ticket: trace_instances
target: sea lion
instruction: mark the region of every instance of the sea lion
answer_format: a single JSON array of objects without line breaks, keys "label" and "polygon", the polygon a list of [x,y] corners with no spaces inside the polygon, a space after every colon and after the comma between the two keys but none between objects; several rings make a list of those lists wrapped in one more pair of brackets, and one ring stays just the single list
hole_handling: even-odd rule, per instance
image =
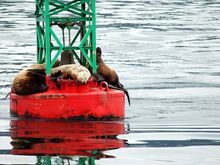
[{"label": "sea lion", "polygon": [[25,68],[18,73],[14,79],[12,85],[12,92],[13,92],[19,95],[27,95],[36,93],[43,92],[48,90],[48,86],[46,84],[45,79],[46,75],[45,70],[45,65],[43,64],[34,64],[30,66]]},{"label": "sea lion", "polygon": [[77,81],[80,84],[86,84],[91,75],[88,69],[85,67],[79,64],[66,64],[68,65],[64,65],[54,68],[51,69],[51,78],[56,77],[57,80],[59,78],[64,79],[69,79]]},{"label": "sea lion", "polygon": [[97,57],[96,59],[98,67],[97,69],[97,73],[102,76],[104,80],[108,83],[110,88],[121,90],[125,93],[128,99],[129,106],[130,104],[130,99],[128,91],[124,88],[124,86],[120,83],[119,78],[115,70],[106,65],[102,59],[102,51],[100,47],[97,47],[96,50],[96,57]]},{"label": "sea lion", "polygon": [[[12,83],[12,92],[13,92],[19,95],[27,95],[36,93],[43,92],[48,90],[48,87],[46,83],[46,76],[45,67],[45,63],[41,64],[33,64],[21,70],[15,77]],[[55,65],[54,63],[53,67],[57,67],[59,65],[60,61],[58,60],[56,60]]]},{"label": "sea lion", "polygon": [[68,79],[76,81],[80,84],[86,84],[91,75],[87,68],[79,64],[75,64],[75,62],[73,56],[73,52],[70,50],[64,50],[61,54],[61,58],[59,66],[51,70],[51,72],[50,79],[53,80],[57,87],[58,88],[60,88],[60,85],[58,81],[60,79]]},{"label": "sea lion", "polygon": [[68,64],[75,64],[75,62],[73,56],[73,52],[70,50],[64,50],[61,54],[61,58],[59,66],[65,65]]}]

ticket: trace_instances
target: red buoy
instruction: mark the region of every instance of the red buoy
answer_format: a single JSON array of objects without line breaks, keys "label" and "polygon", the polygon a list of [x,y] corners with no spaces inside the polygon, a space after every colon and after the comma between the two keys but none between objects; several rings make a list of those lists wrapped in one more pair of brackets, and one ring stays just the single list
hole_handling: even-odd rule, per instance
[{"label": "red buoy", "polygon": [[110,89],[108,88],[108,84],[105,82],[101,82],[100,85],[92,80],[89,80],[87,84],[78,84],[77,82],[69,80],[60,80],[60,89],[57,88],[54,82],[47,77],[47,84],[49,87],[48,91],[41,93],[33,94],[25,96],[18,95],[12,92],[11,91],[10,98],[10,108],[11,116],[15,116],[23,118],[30,118],[53,119],[101,119],[105,120],[120,119],[124,118],[125,104],[125,96],[123,91]]}]

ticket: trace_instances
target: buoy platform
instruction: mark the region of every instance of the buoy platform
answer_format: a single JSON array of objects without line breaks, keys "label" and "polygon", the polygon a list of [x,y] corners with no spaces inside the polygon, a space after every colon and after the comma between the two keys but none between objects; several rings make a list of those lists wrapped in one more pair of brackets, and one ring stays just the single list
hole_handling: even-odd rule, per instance
[{"label": "buoy platform", "polygon": [[123,91],[108,88],[108,84],[105,82],[101,82],[98,86],[98,83],[91,79],[85,84],[78,84],[77,82],[70,80],[59,80],[60,88],[58,89],[54,82],[48,76],[46,79],[47,84],[49,87],[48,91],[40,93],[23,96],[11,92],[10,97],[10,112],[11,116],[22,118],[49,119],[66,119],[89,120],[110,120],[123,119],[125,114],[125,96]]}]

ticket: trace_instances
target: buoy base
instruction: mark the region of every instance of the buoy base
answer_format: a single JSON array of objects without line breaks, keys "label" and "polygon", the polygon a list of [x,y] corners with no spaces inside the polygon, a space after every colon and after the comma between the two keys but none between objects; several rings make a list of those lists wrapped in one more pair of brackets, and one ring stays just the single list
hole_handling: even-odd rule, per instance
[{"label": "buoy base", "polygon": [[49,90],[45,92],[24,96],[18,95],[12,92],[11,91],[10,98],[10,110],[11,116],[14,116],[22,118],[28,118],[51,119],[69,119],[92,120],[109,120],[122,119],[124,118],[125,104],[125,96],[123,91],[117,90],[113,90],[108,88],[107,83],[103,82],[99,85],[95,82],[93,80],[89,80],[87,84],[83,85],[80,85],[73,81],[65,80],[60,81],[60,89],[57,88],[54,82],[47,78],[47,83],[49,87]]}]

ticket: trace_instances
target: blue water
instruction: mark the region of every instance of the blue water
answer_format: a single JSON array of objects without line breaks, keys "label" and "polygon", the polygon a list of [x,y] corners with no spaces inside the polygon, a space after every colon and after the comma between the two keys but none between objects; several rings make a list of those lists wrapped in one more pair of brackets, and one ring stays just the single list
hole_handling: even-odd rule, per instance
[{"label": "blue water", "polygon": [[[0,100],[0,164],[41,164],[50,164],[77,164],[81,162],[95,161],[95,164],[107,165],[114,164],[120,165],[147,164],[166,165],[171,164],[180,165],[184,164],[215,165],[220,163],[219,153],[220,149],[220,32],[220,2],[216,0],[205,1],[193,0],[145,0],[139,1],[131,0],[119,1],[97,0],[97,43],[102,49],[105,62],[117,71],[121,81],[128,90],[131,97],[131,106],[126,105],[126,119],[115,123],[98,122],[102,127],[98,129],[95,123],[86,123],[82,130],[75,131],[71,137],[67,131],[62,131],[65,127],[50,129],[46,127],[45,131],[50,133],[55,137],[46,137],[38,131],[39,137],[29,139],[35,147],[42,144],[40,149],[44,149],[45,145],[52,143],[51,152],[56,153],[65,145],[78,143],[83,145],[80,150],[86,151],[87,156],[69,155],[62,154],[50,157],[44,157],[40,153],[28,156],[13,150],[12,144],[14,135],[19,137],[19,130],[34,135],[31,131],[33,128],[28,125],[20,125],[18,121],[9,116],[9,100]],[[35,22],[34,16],[35,6],[33,0],[2,0],[0,6],[0,99],[4,97],[10,90],[10,85],[15,74],[22,68],[36,61]],[[87,145],[102,153],[92,153],[85,149]],[[54,125],[53,123],[46,123],[38,120],[37,126],[40,122],[43,126]],[[71,128],[76,123],[67,122],[67,128]],[[56,132],[64,136],[57,139]],[[104,132],[113,127],[115,131]],[[100,149],[98,145],[103,143],[104,148]],[[57,143],[63,146],[57,147]],[[13,123],[18,126],[12,127]],[[99,133],[93,130],[100,130]]]}]

